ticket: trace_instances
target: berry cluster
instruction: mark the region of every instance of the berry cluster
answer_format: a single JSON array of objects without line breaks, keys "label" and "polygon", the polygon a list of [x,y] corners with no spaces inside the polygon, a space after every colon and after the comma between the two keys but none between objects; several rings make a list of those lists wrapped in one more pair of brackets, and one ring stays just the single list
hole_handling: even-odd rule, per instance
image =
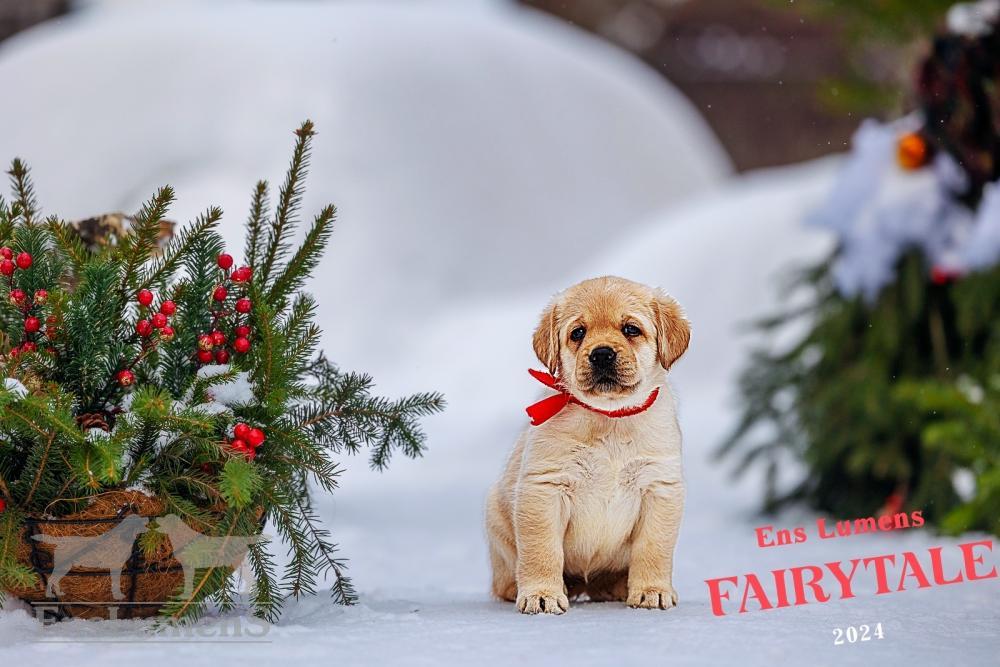
[{"label": "berry cluster", "polygon": [[[33,257],[28,252],[21,252],[15,256],[13,250],[8,247],[1,247],[0,252],[0,274],[8,278],[9,302],[23,314],[25,339],[20,346],[14,348],[11,353],[15,357],[24,352],[34,352],[38,350],[38,344],[33,338],[37,337],[41,329],[42,323],[38,316],[39,310],[48,300],[48,292],[43,289],[38,290],[30,297],[24,290],[14,287],[14,274],[17,269],[26,270],[33,265]],[[48,329],[46,335],[50,334]]]},{"label": "berry cluster", "polygon": [[[252,302],[243,293],[234,299],[234,292],[248,285],[253,277],[251,268],[244,266],[233,270],[234,258],[225,253],[218,256],[217,263],[223,274],[223,279],[213,292],[212,296],[213,306],[212,314],[213,318],[212,331],[198,336],[197,360],[203,364],[228,364],[232,353],[245,354],[251,349],[250,335],[251,331],[245,318],[252,309]],[[231,326],[231,335],[227,336],[223,329],[227,324]]]},{"label": "berry cluster", "polygon": [[142,342],[142,347],[137,357],[122,370],[118,372],[116,378],[119,385],[123,387],[131,386],[135,381],[135,375],[132,369],[162,342],[169,342],[175,337],[175,331],[169,324],[169,318],[175,313],[177,308],[175,302],[168,300],[163,301],[155,313],[147,313],[154,301],[155,297],[149,289],[142,289],[137,293],[136,297],[141,317],[135,325],[136,335]]},{"label": "berry cluster", "polygon": [[256,452],[266,439],[264,432],[258,428],[253,428],[244,423],[240,422],[235,425],[233,433],[233,439],[228,443],[228,447],[235,453],[243,456],[249,460],[253,460],[256,456]]},{"label": "berry cluster", "polygon": [[31,255],[26,252],[19,253],[15,259],[12,249],[8,247],[4,247],[0,249],[0,274],[11,278],[17,269],[25,270],[31,267],[33,260]]}]

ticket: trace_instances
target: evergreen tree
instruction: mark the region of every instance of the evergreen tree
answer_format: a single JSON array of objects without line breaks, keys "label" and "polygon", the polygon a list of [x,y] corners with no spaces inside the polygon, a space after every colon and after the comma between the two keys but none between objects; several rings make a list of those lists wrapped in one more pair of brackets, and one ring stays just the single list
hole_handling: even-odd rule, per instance
[{"label": "evergreen tree", "polygon": [[[316,302],[300,289],[320,259],[334,226],[335,208],[327,205],[313,218],[300,245],[293,246],[314,129],[308,120],[298,129],[293,158],[271,214],[266,181],[255,186],[248,223],[244,266],[235,267],[217,230],[222,211],[210,207],[164,248],[158,247],[159,227],[175,195],[169,187],[162,188],[140,209],[128,234],[109,247],[87,249],[70,226],[55,217],[42,218],[25,164],[16,159],[10,171],[14,194],[10,202],[0,199],[0,467],[0,592],[32,584],[36,574],[15,556],[28,515],[64,516],[83,507],[92,496],[113,490],[139,487],[156,495],[172,512],[206,535],[257,535],[265,518],[289,545],[291,562],[281,573],[264,547],[252,545],[248,555],[254,578],[252,603],[257,614],[273,620],[286,597],[312,593],[328,573],[334,577],[333,598],[347,604],[355,598],[344,563],[311,506],[310,483],[332,492],[341,469],[335,456],[371,448],[371,465],[384,469],[395,450],[416,458],[425,448],[419,419],[443,409],[443,397],[431,392],[391,401],[374,395],[371,377],[341,371],[318,350],[320,331],[313,321]],[[211,568],[198,572],[192,599],[176,598],[162,613],[180,618],[197,616],[210,599],[226,607],[233,603],[230,569]]]},{"label": "evergreen tree", "polygon": [[[760,322],[768,335],[792,323],[805,324],[808,333],[788,350],[760,349],[741,379],[744,416],[720,453],[741,453],[737,471],[762,462],[767,468],[766,510],[799,498],[843,518],[916,508],[947,531],[984,530],[1000,534],[1000,227],[1000,28],[995,22],[974,35],[940,35],[919,69],[918,90],[924,127],[899,138],[897,158],[902,169],[933,174],[925,219],[933,221],[922,239],[905,225],[917,225],[911,201],[900,204],[864,201],[836,202],[834,216],[854,215],[859,222],[837,220],[843,243],[831,259],[793,279],[793,286],[808,285],[814,296],[807,306]],[[835,266],[852,247],[875,247],[873,253],[854,252],[854,264],[862,276],[879,275],[871,266],[893,252],[894,231],[903,239],[892,279],[873,295],[845,293],[836,276],[846,265]],[[791,489],[778,489],[778,466],[790,459],[805,463],[806,473]],[[882,173],[851,172],[843,181],[879,183]],[[852,167],[864,170],[881,159],[867,154]],[[962,478],[974,480],[970,489],[963,488]]]},{"label": "evergreen tree", "polygon": [[[1000,415],[1000,268],[937,284],[927,279],[930,269],[922,255],[913,251],[900,260],[896,281],[884,289],[875,302],[841,296],[831,282],[828,261],[805,276],[817,292],[811,305],[761,322],[764,331],[772,333],[796,321],[808,322],[808,333],[788,350],[759,349],[740,381],[745,407],[742,420],[720,451],[724,454],[740,453],[738,472],[760,462],[767,471],[765,509],[771,511],[790,501],[803,500],[838,517],[866,516],[882,511],[922,509],[927,520],[953,532],[977,529],[1000,533]],[[778,489],[778,467],[794,460],[804,462],[807,471],[792,488]],[[975,496],[966,503],[955,487],[956,470],[975,476]]]}]

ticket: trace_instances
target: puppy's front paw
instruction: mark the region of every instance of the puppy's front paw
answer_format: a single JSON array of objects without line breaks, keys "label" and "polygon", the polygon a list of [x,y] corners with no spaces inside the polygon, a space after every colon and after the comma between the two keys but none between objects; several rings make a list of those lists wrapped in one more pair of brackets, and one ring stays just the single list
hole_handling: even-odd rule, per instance
[{"label": "puppy's front paw", "polygon": [[561,614],[567,611],[569,606],[568,597],[563,591],[542,590],[532,590],[518,593],[516,604],[519,611],[526,614],[548,613],[555,614]]},{"label": "puppy's front paw", "polygon": [[678,597],[676,591],[669,585],[665,587],[657,587],[635,588],[630,590],[628,596],[626,603],[629,606],[635,608],[662,609],[666,610],[677,605],[678,601]]}]

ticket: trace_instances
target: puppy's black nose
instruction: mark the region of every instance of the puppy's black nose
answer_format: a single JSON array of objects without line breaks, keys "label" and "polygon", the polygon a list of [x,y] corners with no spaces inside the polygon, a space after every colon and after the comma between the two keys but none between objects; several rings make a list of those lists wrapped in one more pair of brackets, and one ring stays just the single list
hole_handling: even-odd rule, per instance
[{"label": "puppy's black nose", "polygon": [[612,348],[605,346],[594,348],[589,355],[589,359],[592,365],[599,368],[609,368],[615,360],[617,355],[615,351]]}]

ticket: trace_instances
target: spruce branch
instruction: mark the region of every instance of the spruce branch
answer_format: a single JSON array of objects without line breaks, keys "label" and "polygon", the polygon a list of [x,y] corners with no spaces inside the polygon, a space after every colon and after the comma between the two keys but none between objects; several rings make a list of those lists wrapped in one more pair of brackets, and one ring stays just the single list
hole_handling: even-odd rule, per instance
[{"label": "spruce branch", "polygon": [[147,289],[157,284],[165,283],[172,278],[181,267],[186,257],[216,229],[223,213],[220,207],[212,207],[198,216],[192,225],[184,228],[167,246],[160,257],[156,258],[141,273],[136,289]]},{"label": "spruce branch", "polygon": [[30,170],[22,160],[15,158],[12,162],[11,167],[8,171],[17,206],[26,226],[30,227],[34,225],[35,219],[38,214],[39,210],[35,196],[33,184],[30,177]]},{"label": "spruce branch", "polygon": [[3,196],[0,194],[0,243],[4,243],[12,237],[14,228],[14,222],[17,214],[11,210]]},{"label": "spruce branch", "polygon": [[45,473],[52,447],[55,441],[55,434],[54,432],[47,435],[43,449],[41,451],[40,463],[37,467],[33,480],[27,492],[24,496],[23,502],[24,506],[30,507],[34,496],[38,489],[42,479],[43,474]]},{"label": "spruce branch", "polygon": [[295,133],[297,138],[292,159],[283,184],[279,192],[278,205],[269,231],[267,246],[263,259],[263,264],[258,274],[259,284],[267,286],[270,282],[272,270],[276,262],[280,261],[287,253],[289,246],[288,238],[293,232],[303,193],[303,180],[308,170],[311,140],[315,134],[312,121],[306,120]]},{"label": "spruce branch", "polygon": [[222,496],[230,507],[241,508],[249,506],[262,484],[262,480],[255,467],[248,462],[238,458],[233,458],[226,462],[219,481],[219,488]]},{"label": "spruce branch", "polygon": [[335,556],[338,550],[336,545],[329,541],[330,533],[327,529],[319,527],[319,520],[312,508],[305,505],[300,497],[297,501],[304,525],[311,539],[312,551],[312,556],[321,562],[321,569],[317,571],[317,576],[322,576],[326,571],[333,572],[335,579],[331,591],[334,601],[340,604],[349,605],[357,604],[357,594],[350,579],[344,573],[347,566],[345,560]]},{"label": "spruce branch", "polygon": [[305,281],[317,267],[331,235],[336,215],[336,207],[331,204],[325,207],[316,217],[302,244],[274,281],[267,295],[268,302],[275,306],[280,306],[287,296],[301,288]]},{"label": "spruce branch", "polygon": [[123,267],[119,297],[121,303],[125,303],[130,292],[137,289],[139,270],[153,255],[156,248],[162,221],[175,197],[173,189],[169,186],[162,186],[150,200],[145,203],[134,217],[133,227],[120,244],[114,258]]},{"label": "spruce branch", "polygon": [[[231,572],[225,567],[213,566],[204,569],[200,577],[196,575],[191,596],[186,598],[179,597],[167,604],[161,613],[161,617],[167,617],[176,620],[185,619],[191,621],[195,620],[203,614],[205,601],[218,590],[224,586],[226,580],[231,576]],[[228,544],[228,540],[241,534],[254,534],[247,531],[254,529],[241,520],[244,516],[242,510],[236,510],[231,516],[227,516],[224,521],[224,530],[221,537],[226,538],[219,550],[225,549]]]},{"label": "spruce branch", "polygon": [[247,237],[244,252],[244,256],[248,265],[256,270],[262,231],[265,223],[266,212],[269,207],[268,183],[264,180],[257,181],[252,198],[251,208],[246,226],[247,230]]},{"label": "spruce branch", "polygon": [[46,227],[51,234],[57,246],[69,260],[74,271],[80,271],[87,261],[90,255],[81,242],[78,234],[68,225],[55,216],[49,216],[46,220]]},{"label": "spruce branch", "polygon": [[248,559],[250,566],[254,573],[254,584],[251,591],[251,603],[257,616],[271,622],[275,622],[280,616],[283,604],[283,599],[276,585],[277,577],[277,568],[272,556],[262,545],[254,544],[249,546]]},{"label": "spruce branch", "polygon": [[4,600],[4,593],[6,589],[30,588],[37,585],[37,576],[34,571],[18,560],[18,550],[22,541],[23,517],[21,513],[15,509],[11,508],[0,514],[0,605]]},{"label": "spruce branch", "polygon": [[314,587],[317,576],[316,563],[310,559],[311,547],[308,534],[303,527],[298,507],[293,498],[284,490],[270,486],[263,491],[264,496],[268,501],[268,518],[272,523],[280,536],[289,546],[290,559],[284,570],[282,581],[283,586],[293,597],[298,598],[303,594],[315,592]]}]

